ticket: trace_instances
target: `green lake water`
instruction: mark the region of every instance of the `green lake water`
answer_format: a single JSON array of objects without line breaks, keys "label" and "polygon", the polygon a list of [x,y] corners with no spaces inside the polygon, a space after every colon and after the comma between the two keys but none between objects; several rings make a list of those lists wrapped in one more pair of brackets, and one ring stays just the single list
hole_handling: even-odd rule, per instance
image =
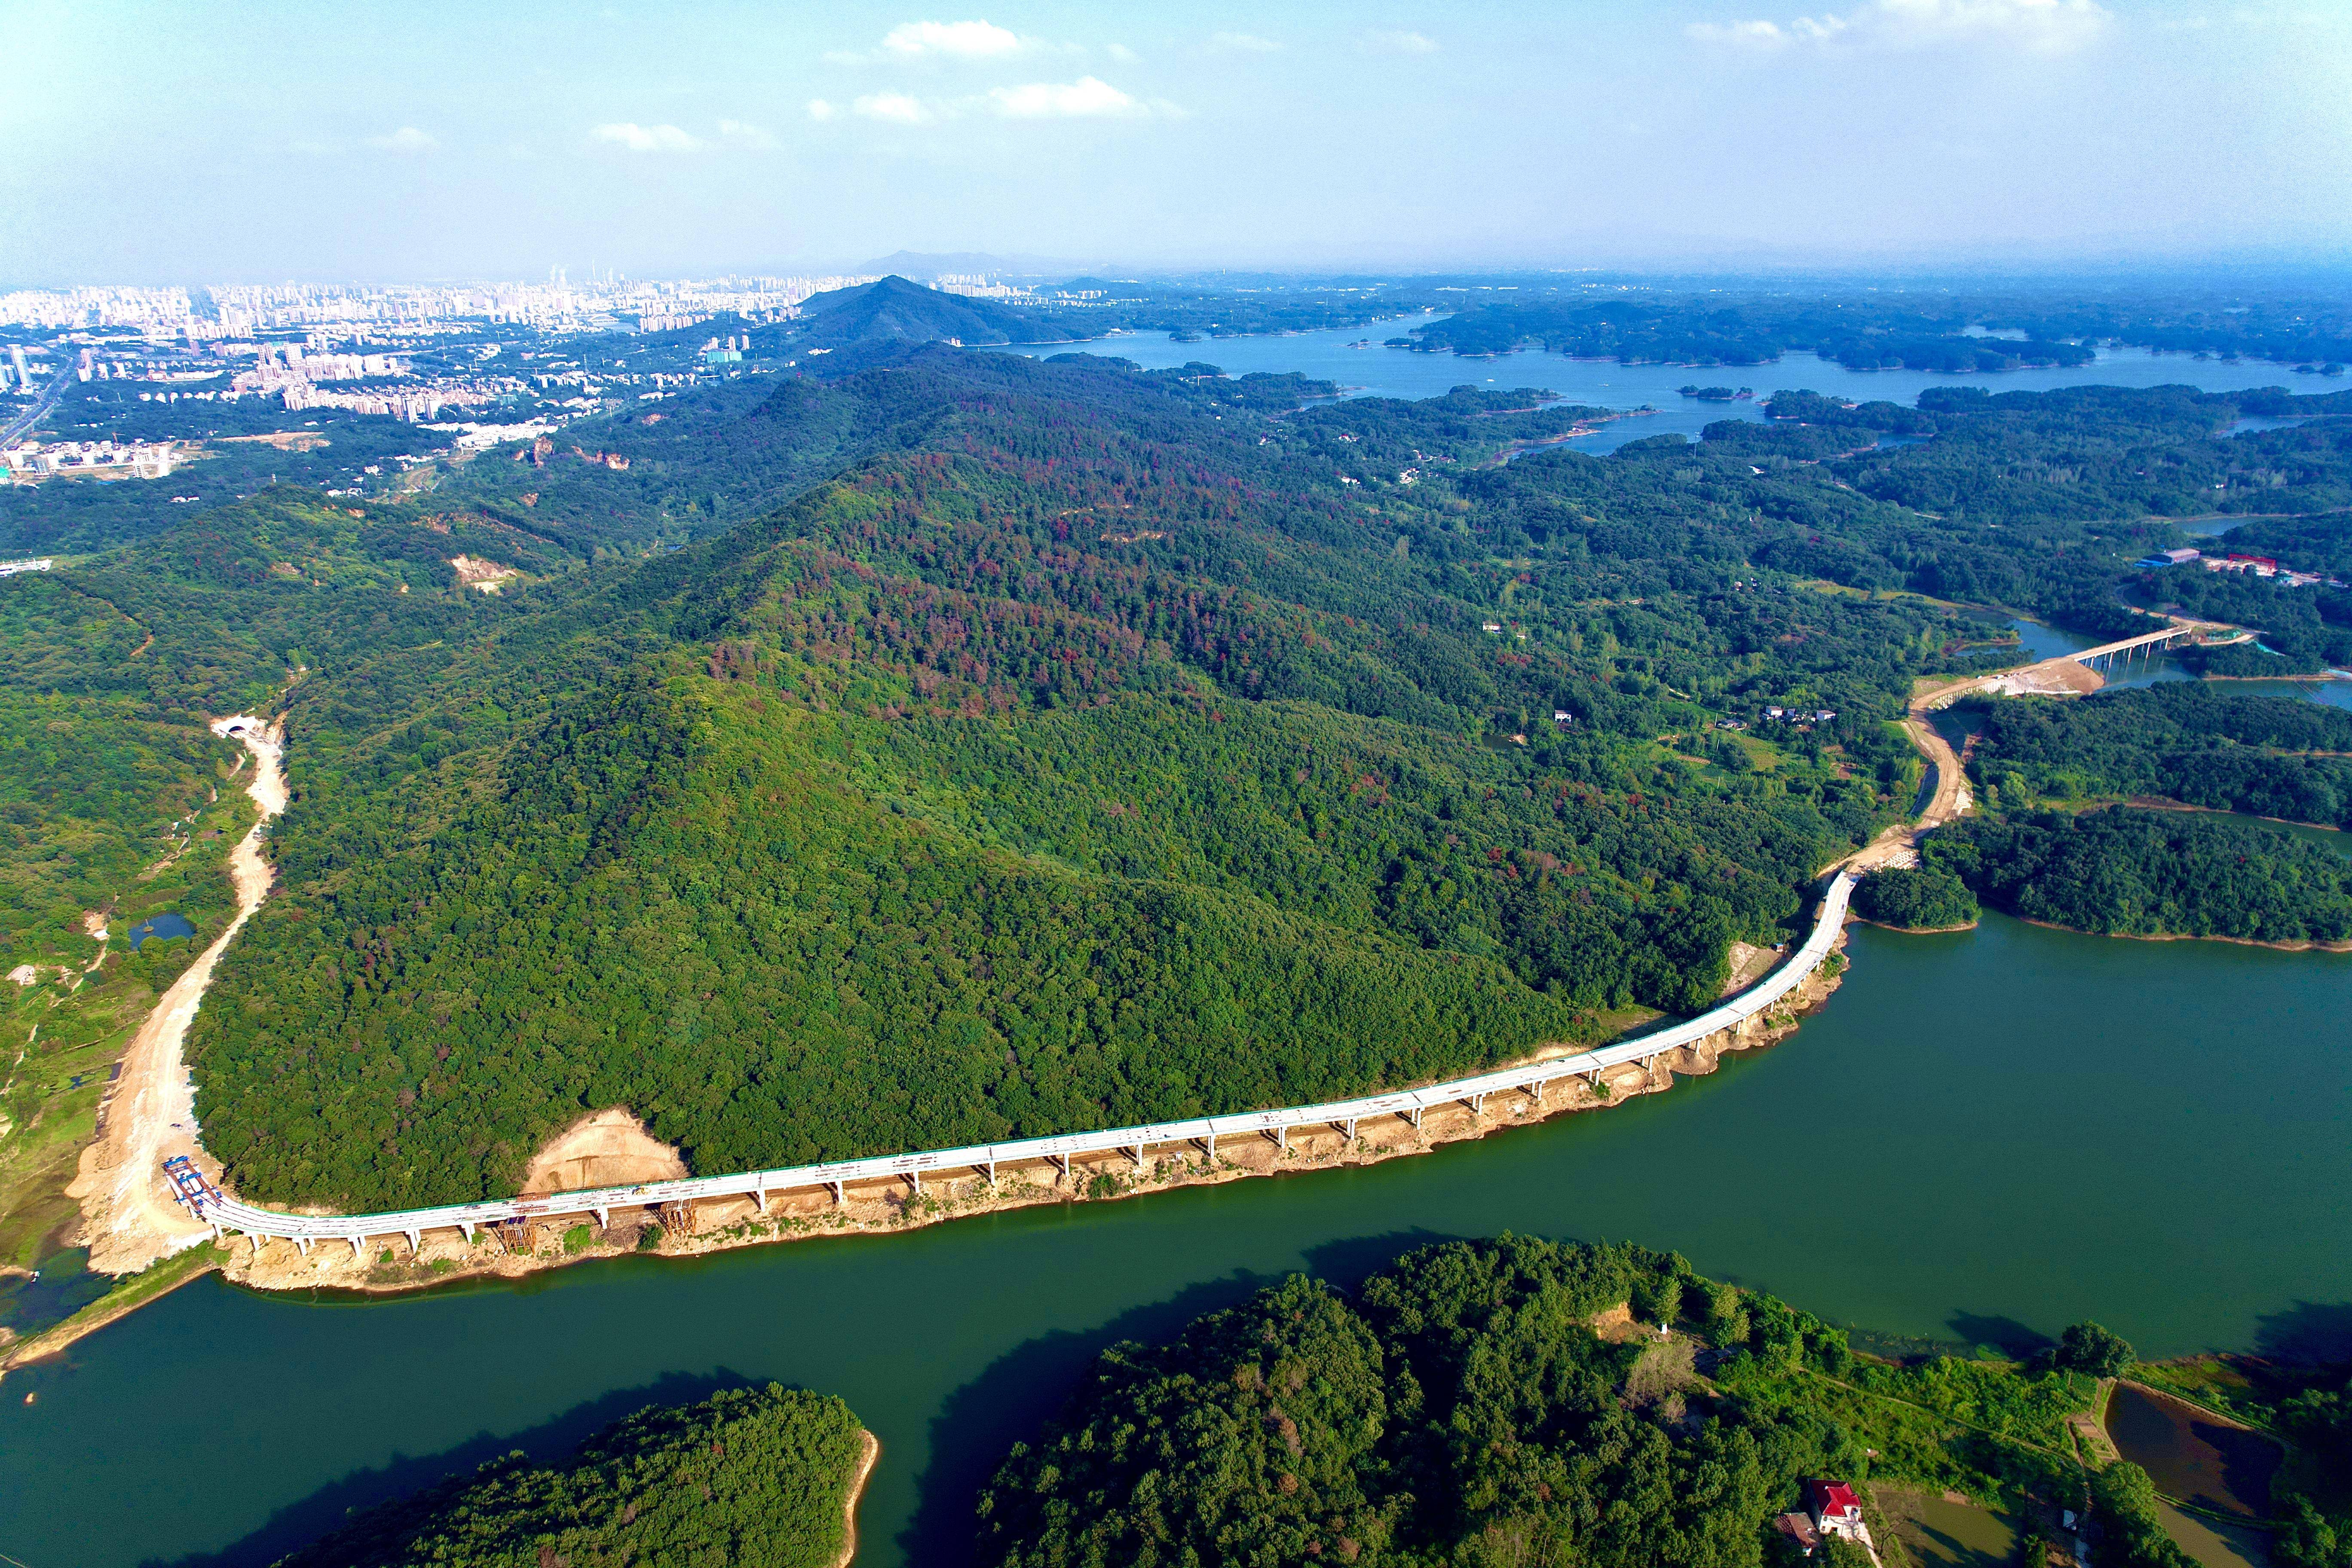
[{"label": "green lake water", "polygon": [[1511,1230],[1678,1248],[1704,1272],[1760,1286],[1873,1335],[2021,1345],[2095,1316],[2156,1357],[2210,1348],[2336,1349],[2352,1344],[2352,1247],[2347,1247],[2352,957],[2205,943],[2144,943],[2050,931],[1992,916],[1975,932],[1910,938],[1857,927],[1848,983],[1792,1040],[1657,1097],[1372,1168],[956,1222],[908,1235],[784,1245],[687,1262],[629,1258],[563,1269],[523,1282],[363,1303],[263,1297],[205,1279],[0,1386],[0,1551],[37,1568],[194,1560],[261,1563],[362,1504],[516,1446],[550,1453],[646,1401],[695,1396],[717,1381],[777,1379],[845,1395],[886,1445],[863,1514],[864,1565],[956,1563],[972,1490],[1011,1442],[1034,1429],[1108,1342],[1160,1335],[1294,1268],[1349,1279],[1420,1241]]}]

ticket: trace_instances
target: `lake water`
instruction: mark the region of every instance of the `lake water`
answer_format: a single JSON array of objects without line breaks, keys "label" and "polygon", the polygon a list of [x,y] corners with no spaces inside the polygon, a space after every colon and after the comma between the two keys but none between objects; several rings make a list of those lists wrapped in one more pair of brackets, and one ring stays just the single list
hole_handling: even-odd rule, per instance
[{"label": "lake water", "polygon": [[2210,1348],[2352,1349],[2352,1263],[2340,1194],[2352,1188],[2352,1057],[2345,1020],[2352,957],[2208,943],[2124,942],[2050,931],[1992,916],[1974,932],[1913,938],[1857,927],[1848,983],[1790,1041],[1657,1097],[1372,1168],[958,1222],[899,1237],[805,1242],[686,1262],[623,1258],[499,1285],[365,1304],[256,1295],[202,1280],[0,1387],[0,1497],[41,1501],[0,1512],[0,1551],[33,1564],[124,1565],[237,1547],[226,1562],[262,1563],[362,1503],[517,1446],[551,1452],[645,1400],[690,1397],[716,1380],[773,1378],[843,1394],[886,1445],[864,1515],[864,1565],[952,1563],[973,1489],[1011,1442],[1033,1430],[1108,1342],[1160,1335],[1295,1268],[1346,1279],[1425,1239],[1501,1231],[1630,1239],[1683,1251],[1701,1271],[1764,1287],[1875,1337],[2023,1346],[2095,1317],[2156,1357]]},{"label": "lake water", "polygon": [[[2252,361],[2234,363],[2138,349],[2101,349],[2085,367],[1963,374],[1915,371],[1853,371],[1805,352],[1758,367],[1629,365],[1529,350],[1491,358],[1418,353],[1380,345],[1440,316],[1422,315],[1352,329],[1180,342],[1162,333],[1122,333],[1080,344],[1024,347],[1014,351],[1035,355],[1078,352],[1125,357],[1150,370],[1198,362],[1214,364],[1230,374],[1295,372],[1339,384],[1350,395],[1423,399],[1460,386],[1549,389],[1576,403],[1622,410],[1652,405],[1656,413],[1614,421],[1595,435],[1572,443],[1578,449],[1603,453],[1633,439],[1666,433],[1697,437],[1706,424],[1727,418],[1763,420],[1762,405],[1775,392],[1803,389],[1864,401],[1884,400],[1909,405],[1929,386],[1978,385],[1994,393],[2090,384],[2138,387],[2181,384],[2217,392],[2278,386],[2306,393],[2339,390],[2345,380],[2295,373],[2291,366]],[[1727,403],[1685,398],[1676,390],[1685,384],[1753,389],[1753,400]],[[1368,338],[1369,349],[1349,346]]]}]

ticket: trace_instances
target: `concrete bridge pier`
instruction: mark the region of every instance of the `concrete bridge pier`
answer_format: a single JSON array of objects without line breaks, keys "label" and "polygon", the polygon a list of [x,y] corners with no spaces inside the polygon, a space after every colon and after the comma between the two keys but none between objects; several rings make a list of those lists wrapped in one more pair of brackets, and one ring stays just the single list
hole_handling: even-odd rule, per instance
[{"label": "concrete bridge pier", "polygon": [[1216,1134],[1213,1131],[1205,1135],[1203,1142],[1206,1158],[1213,1165],[1216,1157]]},{"label": "concrete bridge pier", "polygon": [[1144,1167],[1146,1163],[1144,1143],[1139,1142],[1130,1147],[1129,1151],[1139,1173]]},{"label": "concrete bridge pier", "polygon": [[923,1194],[923,1190],[921,1173],[919,1170],[911,1170],[908,1173],[911,1184],[913,1196],[920,1198]]},{"label": "concrete bridge pier", "polygon": [[832,1191],[835,1206],[844,1206],[845,1203],[845,1184],[837,1179],[827,1183]]},{"label": "concrete bridge pier", "polygon": [[[767,1189],[762,1185],[753,1187],[751,1194],[757,1212],[763,1215],[768,1212],[768,1197]],[[609,1227],[609,1219],[604,1221]]]},{"label": "concrete bridge pier", "polygon": [[997,1171],[997,1163],[992,1158],[984,1163],[985,1174],[988,1184],[992,1191],[996,1190],[998,1184]]},{"label": "concrete bridge pier", "polygon": [[1483,1092],[1468,1096],[1468,1102],[1474,1117],[1483,1117],[1487,1095]]},{"label": "concrete bridge pier", "polygon": [[346,1237],[352,1248],[355,1261],[364,1257],[363,1238],[356,1234]]},{"label": "concrete bridge pier", "polygon": [[474,1222],[468,1220],[459,1222],[461,1230],[469,1247],[475,1242],[476,1226]]},{"label": "concrete bridge pier", "polygon": [[1351,1117],[1345,1120],[1342,1125],[1348,1143],[1351,1144],[1357,1142],[1359,1119]]},{"label": "concrete bridge pier", "polygon": [[1418,1131],[1422,1128],[1423,1110],[1420,1105],[1409,1107],[1405,1114],[1412,1126]]},{"label": "concrete bridge pier", "polygon": [[1276,1141],[1280,1149],[1285,1152],[1288,1152],[1288,1129],[1287,1124],[1278,1126],[1276,1130]]},{"label": "concrete bridge pier", "polygon": [[421,1229],[412,1227],[404,1232],[411,1247],[413,1259],[421,1254]]}]

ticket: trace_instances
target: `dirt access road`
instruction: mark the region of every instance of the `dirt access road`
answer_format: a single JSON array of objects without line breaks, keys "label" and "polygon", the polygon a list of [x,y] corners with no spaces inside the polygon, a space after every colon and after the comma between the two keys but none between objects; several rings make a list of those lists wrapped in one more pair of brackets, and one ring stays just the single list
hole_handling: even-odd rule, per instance
[{"label": "dirt access road", "polygon": [[[1888,829],[1845,863],[1857,872],[1878,867],[1916,864],[1916,842],[1923,835],[1966,814],[1973,805],[1961,759],[1933,724],[1932,711],[1971,691],[1984,691],[2005,696],[2083,696],[2103,689],[2105,678],[2079,661],[2079,656],[2066,655],[1915,691],[1901,726],[1934,771],[1935,786],[1928,803],[1915,823]],[[2242,632],[2242,627],[2169,616],[2171,624],[2204,637],[2215,632]]]},{"label": "dirt access road", "polygon": [[247,790],[260,810],[260,819],[232,851],[228,861],[238,900],[235,919],[166,991],[131,1041],[106,1112],[105,1131],[83,1153],[69,1194],[80,1202],[83,1218],[79,1240],[89,1248],[89,1268],[114,1275],[129,1274],[210,1237],[210,1228],[194,1220],[173,1202],[160,1166],[172,1154],[194,1154],[215,1178],[218,1172],[200,1155],[193,1087],[182,1053],[183,1041],[223,952],[268,893],[272,874],[259,849],[266,826],[288,804],[281,769],[283,725],[240,714],[214,721],[215,732],[240,740],[256,763]]}]

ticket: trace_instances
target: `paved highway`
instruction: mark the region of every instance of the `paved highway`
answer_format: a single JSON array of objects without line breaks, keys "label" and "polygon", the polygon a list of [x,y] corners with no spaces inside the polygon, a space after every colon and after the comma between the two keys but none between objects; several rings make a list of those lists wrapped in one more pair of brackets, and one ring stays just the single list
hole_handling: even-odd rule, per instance
[{"label": "paved highway", "polygon": [[359,1254],[371,1237],[404,1236],[415,1248],[425,1230],[457,1229],[470,1240],[478,1228],[511,1221],[591,1215],[609,1226],[613,1211],[689,1201],[751,1198],[763,1210],[771,1194],[829,1188],[840,1202],[845,1184],[884,1180],[909,1181],[919,1193],[925,1173],[983,1171],[993,1183],[998,1167],[1041,1161],[1067,1165],[1076,1156],[1123,1150],[1142,1164],[1146,1150],[1155,1145],[1201,1143],[1213,1156],[1217,1139],[1270,1135],[1285,1142],[1291,1128],[1337,1125],[1353,1136],[1360,1121],[1395,1116],[1417,1127],[1428,1109],[1465,1102],[1481,1113],[1489,1096],[1525,1093],[1540,1102],[1546,1085],[1654,1058],[1762,1014],[1786,996],[1827,956],[1842,927],[1855,878],[1843,870],[1831,881],[1806,941],[1772,974],[1719,1006],[1665,1029],[1594,1051],[1410,1089],[1337,1102],[819,1164],[358,1215],[299,1215],[268,1210],[228,1196],[214,1196],[200,1204],[200,1217],[220,1232],[293,1240],[305,1250],[320,1240],[346,1242]]},{"label": "paved highway", "polygon": [[30,406],[0,430],[0,447],[11,444],[53,409],[67,385],[76,374],[75,367],[69,365],[63,369],[43,388]]}]

